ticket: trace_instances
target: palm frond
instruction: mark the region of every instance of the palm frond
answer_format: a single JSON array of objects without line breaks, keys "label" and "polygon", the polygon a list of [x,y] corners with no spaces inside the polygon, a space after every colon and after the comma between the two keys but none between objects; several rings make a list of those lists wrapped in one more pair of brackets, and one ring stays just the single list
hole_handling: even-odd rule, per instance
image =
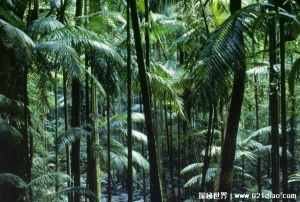
[{"label": "palm frond", "polygon": [[[12,25],[19,28],[23,28],[25,25],[24,23],[15,13],[8,9],[4,7],[0,7],[0,18],[3,19]],[[9,1],[9,2],[13,3],[10,1]]]},{"label": "palm frond", "polygon": [[246,142],[253,138],[258,136],[261,135],[266,135],[270,133],[271,131],[271,126],[266,126],[268,127],[264,127],[254,132],[250,135],[248,135],[250,136],[243,141]]},{"label": "palm frond", "polygon": [[65,37],[64,39],[60,40],[55,40],[56,42],[68,45],[69,46],[73,47],[78,50],[81,48],[81,50],[85,50],[87,54],[88,53],[94,54],[96,57],[100,57],[119,65],[124,66],[125,64],[123,60],[119,54],[111,47],[108,45],[104,43],[99,41],[93,40],[87,38],[81,37],[76,38],[71,36],[70,38]]},{"label": "palm frond", "polygon": [[[138,140],[144,142],[142,143],[147,143],[147,136],[143,133],[140,132],[136,130],[132,130],[131,132],[132,136],[133,137]],[[126,129],[120,129],[120,130],[123,134],[128,135],[128,130]]]},{"label": "palm frond", "polygon": [[147,171],[149,170],[149,163],[139,152],[132,150],[132,156],[133,162],[135,162],[140,166]]},{"label": "palm frond", "polygon": [[203,167],[204,164],[202,163],[194,163],[192,164],[191,164],[187,166],[181,170],[180,174],[184,174],[188,172],[195,171],[193,170],[198,170]]},{"label": "palm frond", "polygon": [[59,146],[59,150],[61,150],[68,144],[75,141],[76,140],[82,137],[85,137],[91,134],[85,130],[80,128],[74,127],[75,128],[71,128],[67,131],[62,134],[58,137],[57,143]]},{"label": "palm frond", "polygon": [[253,152],[249,151],[245,151],[237,150],[236,153],[235,157],[235,161],[239,159],[240,158],[244,158],[242,157],[246,158],[246,159],[251,161],[252,163],[255,162],[256,158],[257,160],[257,157]]},{"label": "palm frond", "polygon": [[47,34],[57,29],[64,27],[64,25],[59,21],[55,19],[51,18],[42,18],[34,21],[26,28],[25,32],[35,41]]},{"label": "palm frond", "polygon": [[48,34],[44,36],[40,39],[40,42],[53,41],[58,41],[63,40],[66,38],[86,38],[91,40],[100,41],[101,41],[101,38],[94,32],[87,29],[83,27],[77,26],[65,26],[63,27],[55,30]]},{"label": "palm frond", "polygon": [[[120,113],[115,115],[110,118],[111,127],[121,127],[127,124],[127,112],[123,112],[125,113]],[[132,112],[131,115],[132,121],[137,123],[140,122],[144,122],[145,120],[144,114],[142,113],[136,112]],[[106,127],[107,125],[107,119],[102,119],[101,118],[99,127]]]},{"label": "palm frond", "polygon": [[[187,134],[182,137],[181,137],[179,141],[182,142],[189,140],[191,138],[201,138],[205,137],[206,133],[207,135],[208,130],[200,130],[202,131],[192,132]],[[218,130],[214,130],[214,136],[215,136],[219,137],[221,134],[222,133]]]},{"label": "palm frond", "polygon": [[228,18],[221,26],[212,33],[203,46],[203,50],[199,54],[197,62],[193,65],[194,67],[191,72],[192,77],[195,82],[197,92],[207,92],[203,93],[210,97],[216,94],[216,93],[224,91],[228,85],[231,85],[231,79],[233,75],[240,76],[236,74],[238,73],[241,64],[245,62],[244,37],[243,38],[244,33],[245,33],[251,36],[250,27],[243,18],[250,17],[245,13],[236,13]]},{"label": "palm frond", "polygon": [[25,182],[24,183],[23,179],[16,175],[9,173],[0,173],[0,185],[3,185],[7,183],[14,185],[16,187],[21,188],[25,188],[27,186]]},{"label": "palm frond", "polygon": [[300,182],[300,172],[293,174],[289,176],[288,184],[289,183],[296,182]]},{"label": "palm frond", "polygon": [[34,179],[27,185],[27,189],[35,187],[41,189],[41,187],[45,188],[53,186],[55,186],[55,184],[60,183],[58,184],[63,184],[67,182],[72,182],[72,178],[68,175],[62,172],[54,172],[52,173],[48,173],[40,176]]},{"label": "palm frond", "polygon": [[93,53],[97,55],[97,57],[102,57],[110,61],[120,65],[125,65],[124,61],[118,53],[110,46],[104,43],[103,41],[96,33],[82,27],[74,26],[73,27],[69,26],[66,26],[60,29],[57,29],[41,38],[41,42],[49,41],[53,41],[67,45],[79,50],[83,51],[84,50],[88,53]]},{"label": "palm frond", "polygon": [[34,47],[34,52],[36,53],[39,64],[37,67],[39,71],[45,71],[45,67],[52,67],[46,71],[52,71],[50,70],[55,68],[60,67],[66,68],[72,76],[77,77],[79,77],[80,73],[80,62],[79,57],[76,51],[71,47],[67,45],[56,42],[44,42],[36,45],[35,49]]},{"label": "palm frond", "polygon": [[198,175],[197,175],[188,180],[184,185],[185,188],[190,187],[196,184],[200,184],[202,178],[202,174]]},{"label": "palm frond", "polygon": [[152,92],[156,94],[158,98],[164,98],[166,94],[169,96],[173,103],[171,103],[173,106],[173,110],[178,112],[181,118],[186,119],[185,115],[183,111],[183,101],[181,97],[180,98],[181,92],[172,87],[172,79],[162,77],[155,73],[151,72],[147,72],[147,76],[149,81],[150,87]]},{"label": "palm frond", "polygon": [[0,19],[0,48],[1,52],[11,52],[16,63],[29,67],[33,59],[32,50],[35,44],[34,43],[24,32],[19,29]]}]

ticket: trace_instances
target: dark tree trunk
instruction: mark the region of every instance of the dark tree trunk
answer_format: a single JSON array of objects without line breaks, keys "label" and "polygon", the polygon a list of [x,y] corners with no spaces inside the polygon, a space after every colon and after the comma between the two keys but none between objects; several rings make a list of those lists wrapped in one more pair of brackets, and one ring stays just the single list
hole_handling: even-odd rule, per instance
[{"label": "dark tree trunk", "polygon": [[[275,70],[276,58],[276,51],[275,53],[276,45],[276,41],[275,22],[275,18],[271,18],[269,22],[269,59],[270,65],[269,74],[270,100],[270,114],[271,136],[271,141],[272,149],[271,147],[272,177],[272,194],[279,194],[279,128],[278,123],[279,125],[278,110],[278,92],[277,90],[278,86],[278,82],[279,77],[277,71]],[[280,199],[274,199],[271,201],[277,201]]]},{"label": "dark tree trunk", "polygon": [[[288,194],[288,172],[287,145],[287,124],[286,103],[286,81],[285,76],[286,78],[285,63],[285,32],[284,28],[285,24],[285,20],[282,16],[279,21],[280,31],[280,59],[281,71],[280,69],[281,75],[281,115],[282,135],[282,142],[281,140],[282,152],[281,160],[282,166],[282,190],[283,194]],[[281,0],[280,3],[281,8],[283,5],[283,1]],[[288,199],[283,199],[284,202],[288,202]]]},{"label": "dark tree trunk", "polygon": [[160,178],[158,168],[157,154],[154,130],[152,120],[152,115],[150,101],[149,90],[144,61],[140,32],[136,2],[133,0],[130,3],[132,21],[135,43],[139,73],[139,77],[140,81],[142,97],[144,108],[148,141],[149,158],[150,164],[150,197],[152,202],[158,202],[162,201],[161,192]]},{"label": "dark tree trunk", "polygon": [[[233,87],[232,91],[231,100],[227,125],[223,146],[222,145],[221,161],[220,172],[219,174],[220,180],[218,188],[218,192],[227,192],[227,198],[223,201],[230,201],[230,194],[232,189],[233,179],[233,174],[234,162],[236,147],[236,142],[238,129],[241,112],[245,85],[245,76],[246,68],[245,59],[232,65],[238,65],[238,71],[234,76]],[[232,14],[241,9],[241,0],[230,0],[230,10]]]},{"label": "dark tree trunk", "polygon": [[[72,119],[71,123],[72,127],[80,127],[81,125],[81,108],[80,87],[80,83],[79,78],[73,78],[72,83]],[[73,177],[74,182],[74,186],[80,186],[80,138],[77,138],[73,144],[72,142],[71,161],[71,169]],[[76,202],[80,202],[80,196],[78,193],[74,193],[74,201]]]},{"label": "dark tree trunk", "polygon": [[127,136],[128,158],[127,182],[126,183],[128,195],[128,201],[133,201],[133,172],[132,151],[133,147],[132,142],[132,116],[131,118],[132,111],[131,107],[132,103],[132,91],[131,87],[132,83],[132,79],[131,72],[132,72],[131,67],[131,48],[130,44],[131,40],[130,41],[131,36],[130,31],[130,10],[129,1],[127,1],[127,125],[128,129]]}]

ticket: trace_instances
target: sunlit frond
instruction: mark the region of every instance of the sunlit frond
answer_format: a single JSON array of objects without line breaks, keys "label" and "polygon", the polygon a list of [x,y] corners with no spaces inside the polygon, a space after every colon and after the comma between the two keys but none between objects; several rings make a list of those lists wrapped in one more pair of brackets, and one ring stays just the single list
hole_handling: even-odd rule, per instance
[{"label": "sunlit frond", "polygon": [[26,28],[25,32],[35,41],[54,30],[64,27],[64,25],[59,21],[55,19],[51,18],[42,18],[34,21]]},{"label": "sunlit frond", "polygon": [[185,188],[190,187],[196,184],[200,184],[202,176],[202,173],[201,175],[197,175],[188,180],[184,185]]},{"label": "sunlit frond", "polygon": [[[211,146],[209,151],[209,155],[213,156],[217,156],[221,154],[221,147],[219,146]],[[204,157],[205,153],[205,151],[204,149],[201,153],[201,155],[203,155]]]},{"label": "sunlit frond", "polygon": [[[127,112],[123,113],[117,114],[111,117],[110,120],[111,127],[120,127],[126,124],[127,124]],[[140,122],[144,122],[145,120],[144,114],[137,112],[132,112],[131,116],[132,120],[132,121],[137,123]],[[107,125],[107,119],[101,119],[100,126],[101,127],[106,127]]]},{"label": "sunlit frond", "polygon": [[252,152],[251,151],[247,151],[237,150],[236,153],[235,157],[235,161],[241,158],[244,158],[251,161],[251,162],[255,162],[256,159],[257,161],[257,156]]},{"label": "sunlit frond", "polygon": [[296,182],[300,182],[300,172],[293,174],[289,176],[289,180],[288,181],[289,183]]},{"label": "sunlit frond", "polygon": [[202,163],[195,163],[191,164],[187,166],[183,169],[181,170],[180,174],[184,174],[188,172],[195,171],[193,170],[198,170],[203,167],[204,164]]},{"label": "sunlit frond", "polygon": [[132,150],[132,156],[133,162],[135,162],[140,166],[147,171],[149,170],[149,163],[139,152]]}]

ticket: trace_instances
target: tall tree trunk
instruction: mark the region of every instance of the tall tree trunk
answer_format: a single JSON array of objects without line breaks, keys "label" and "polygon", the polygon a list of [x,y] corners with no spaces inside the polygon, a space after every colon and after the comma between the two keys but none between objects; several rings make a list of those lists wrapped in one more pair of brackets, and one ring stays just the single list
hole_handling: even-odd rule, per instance
[{"label": "tall tree trunk", "polygon": [[142,46],[142,42],[140,34],[139,21],[136,4],[135,0],[130,0],[131,16],[134,35],[135,43],[139,73],[139,77],[144,108],[145,117],[148,142],[149,157],[150,165],[150,197],[152,202],[158,202],[162,201],[160,179],[159,175],[158,166],[156,146],[154,130],[152,120],[152,115],[150,101],[148,82],[147,79]]},{"label": "tall tree trunk", "polygon": [[[285,20],[282,16],[279,20],[280,32],[280,59],[281,71],[280,69],[281,75],[281,117],[282,135],[282,139],[281,143],[282,151],[281,161],[282,165],[282,190],[283,194],[288,194],[288,172],[287,145],[287,124],[286,103],[286,81],[285,76],[286,78],[285,63],[285,32],[284,28],[285,24]],[[283,7],[283,0],[280,0],[280,6]],[[283,201],[286,202],[289,200],[285,198]]]},{"label": "tall tree trunk", "polygon": [[[80,82],[80,78],[72,78],[72,112],[71,126],[74,127],[81,127],[81,105],[80,86],[81,86]],[[74,182],[74,186],[80,186],[80,138],[78,138],[72,143],[71,158],[71,169],[73,177]],[[83,0],[76,0],[76,6],[75,17],[77,17],[82,16],[83,6]],[[80,197],[79,193],[75,193],[74,196],[74,202],[80,202]],[[80,21],[77,21],[76,25],[81,25]]]},{"label": "tall tree trunk", "polygon": [[127,126],[128,130],[127,135],[128,161],[127,178],[126,186],[127,186],[128,197],[128,201],[133,201],[133,170],[132,151],[133,147],[132,142],[132,115],[131,117],[132,111],[131,107],[132,103],[132,91],[131,87],[132,83],[131,68],[131,42],[130,37],[131,39],[130,28],[130,5],[129,7],[130,2],[128,0],[127,2]]},{"label": "tall tree trunk", "polygon": [[[255,108],[256,126],[256,130],[260,129],[259,128],[259,109],[258,92],[258,85],[257,74],[254,75],[255,89],[255,96],[254,94],[255,102]],[[262,192],[261,177],[261,158],[262,157],[258,156],[257,163],[257,180],[258,192],[261,196]],[[256,141],[260,142],[259,141],[259,137],[258,135]],[[260,201],[263,199],[259,198],[258,201]]]},{"label": "tall tree trunk", "polygon": [[[224,141],[222,148],[221,158],[220,173],[219,172],[220,181],[218,187],[218,192],[227,192],[227,198],[223,201],[230,201],[230,194],[232,189],[233,179],[234,160],[235,156],[236,146],[236,142],[238,129],[242,106],[245,84],[245,76],[246,68],[245,59],[232,65],[238,65],[238,71],[234,76],[233,86],[229,111],[227,126]],[[241,9],[241,0],[230,0],[230,10],[232,14]]]},{"label": "tall tree trunk", "polygon": [[[63,86],[64,108],[64,118],[65,120],[64,131],[68,131],[69,124],[68,111],[67,93],[67,74],[66,70],[63,70]],[[66,146],[66,167],[67,173],[70,177],[71,176],[70,165],[70,151],[68,143]],[[72,196],[69,192],[68,197],[68,201],[72,202]],[[69,181],[67,185],[69,189],[70,186],[71,188],[71,184]]]},{"label": "tall tree trunk", "polygon": [[[269,75],[269,83],[270,93],[269,97],[270,101],[270,112],[271,134],[271,143],[272,147],[271,150],[272,172],[272,194],[279,194],[279,128],[278,123],[279,125],[278,110],[278,92],[277,90],[278,86],[278,82],[279,77],[277,72],[275,68],[276,60],[276,51],[275,53],[276,45],[275,18],[271,18],[269,22],[269,60],[270,64]],[[278,199],[272,199],[272,201],[278,201]]]},{"label": "tall tree trunk", "polygon": [[109,87],[110,82],[109,82],[111,74],[111,67],[109,63],[108,63],[107,67],[106,84],[106,103],[107,107],[106,111],[107,123],[107,151],[108,155],[107,158],[108,166],[107,164],[108,174],[108,188],[107,192],[108,196],[108,202],[111,202],[112,196],[112,191],[111,193],[112,188],[111,181],[112,183],[111,165],[111,137],[110,118],[110,110],[111,106],[110,95],[110,85]]},{"label": "tall tree trunk", "polygon": [[[72,116],[71,123],[72,127],[80,127],[81,125],[81,108],[80,87],[80,83],[79,78],[73,78],[72,81]],[[80,187],[80,138],[78,138],[72,143],[71,158],[71,169],[74,182],[74,186]],[[74,196],[74,202],[80,202],[80,197],[79,193],[75,193]]]},{"label": "tall tree trunk", "polygon": [[209,104],[209,118],[208,129],[206,135],[206,141],[205,152],[202,170],[202,176],[201,181],[200,192],[204,192],[205,190],[205,184],[206,174],[209,167],[211,156],[210,152],[211,148],[211,141],[213,133],[212,134],[213,120],[213,110],[214,112],[213,105],[211,104]]}]

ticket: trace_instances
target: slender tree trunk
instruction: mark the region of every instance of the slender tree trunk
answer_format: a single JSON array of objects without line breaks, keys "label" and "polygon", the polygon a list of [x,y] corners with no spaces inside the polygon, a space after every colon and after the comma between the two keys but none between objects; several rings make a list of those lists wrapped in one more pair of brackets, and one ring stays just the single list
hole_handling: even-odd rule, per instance
[{"label": "slender tree trunk", "polygon": [[[272,147],[271,150],[272,172],[272,194],[279,194],[279,128],[278,123],[279,125],[278,110],[278,92],[277,90],[278,86],[277,82],[279,78],[278,74],[275,68],[276,60],[276,51],[275,53],[276,45],[275,18],[271,18],[269,22],[269,58],[270,66],[269,75],[270,95],[269,100],[270,98],[270,111],[271,133],[271,143]],[[273,202],[278,201],[278,199],[272,199]]]},{"label": "slender tree trunk", "polygon": [[92,180],[93,184],[93,190],[100,201],[101,198],[101,185],[100,166],[100,157],[99,153],[100,147],[99,143],[98,122],[98,118],[97,120],[98,114],[98,106],[97,89],[96,84],[92,81],[91,88],[91,111],[93,116],[92,125],[92,156],[94,169],[93,167],[94,175],[94,179]]},{"label": "slender tree trunk", "polygon": [[108,202],[111,202],[112,196],[112,191],[111,193],[112,188],[111,181],[112,183],[111,168],[111,137],[110,118],[110,109],[111,105],[110,100],[110,95],[109,82],[111,74],[111,67],[109,63],[107,66],[106,85],[106,100],[107,110],[106,114],[107,120],[107,149],[108,157],[107,155],[108,161],[107,159],[108,165],[107,164],[108,174]]},{"label": "slender tree trunk", "polygon": [[204,163],[202,169],[202,176],[201,181],[200,192],[204,192],[205,190],[205,181],[207,170],[208,170],[211,157],[210,155],[211,143],[212,136],[213,118],[213,105],[211,104],[209,104],[209,117],[208,130],[206,134],[206,144],[205,148]]},{"label": "slender tree trunk", "polygon": [[[245,84],[245,76],[246,68],[245,59],[239,63],[232,64],[234,65],[238,65],[238,72],[234,76],[233,87],[232,91],[231,100],[227,125],[224,142],[222,148],[221,158],[220,173],[219,172],[220,181],[218,187],[218,192],[227,192],[227,198],[223,201],[230,201],[230,194],[232,189],[233,181],[234,157],[235,159],[236,143],[237,135],[242,106]],[[230,10],[232,14],[241,9],[241,0],[230,0]]]},{"label": "slender tree trunk", "polygon": [[[67,93],[67,73],[64,69],[63,72],[63,86],[64,108],[64,117],[65,121],[64,130],[67,131],[68,131],[69,124],[68,111]],[[66,146],[66,167],[67,173],[70,177],[71,176],[70,165],[70,151],[68,143]],[[68,201],[72,202],[72,196],[69,192],[68,197]],[[69,181],[68,184],[68,188],[71,187],[71,183]]]},{"label": "slender tree trunk", "polygon": [[131,44],[130,21],[130,1],[127,1],[127,125],[128,129],[127,136],[128,158],[127,180],[126,184],[128,195],[128,201],[133,201],[133,172],[132,151],[133,147],[132,142],[132,115],[131,117],[132,112],[131,108],[132,102],[132,91],[131,87],[132,83],[131,68]]},{"label": "slender tree trunk", "polygon": [[[281,79],[281,113],[282,139],[281,143],[282,149],[282,154],[281,158],[282,168],[282,190],[283,194],[288,194],[288,173],[287,146],[287,124],[286,103],[286,81],[285,76],[286,78],[285,63],[285,29],[284,31],[285,20],[282,16],[279,20],[280,32],[280,51]],[[281,7],[283,6],[283,2],[284,1],[280,0]],[[283,199],[284,202],[288,202],[288,199]]]},{"label": "slender tree trunk", "polygon": [[142,47],[138,17],[136,2],[133,0],[131,0],[130,3],[131,12],[133,29],[134,33],[135,43],[139,72],[139,76],[144,109],[146,123],[146,127],[148,139],[149,160],[150,162],[150,197],[152,202],[158,202],[162,201],[161,193],[160,180],[158,168],[157,154],[154,130],[152,120],[152,115],[150,102],[149,89],[147,81],[146,70],[144,62],[143,51]]},{"label": "slender tree trunk", "polygon": [[[255,105],[256,123],[256,130],[260,129],[259,128],[259,110],[258,93],[258,83],[257,76],[255,73],[254,77],[255,87],[255,96],[254,94],[255,101]],[[261,196],[262,193],[261,178],[261,160],[260,156],[258,156],[257,163],[257,180],[258,192]],[[259,141],[259,137],[258,135],[256,141],[260,142]],[[260,201],[263,199],[259,198],[258,201]]]},{"label": "slender tree trunk", "polygon": [[[79,78],[73,78],[72,81],[72,119],[71,123],[72,127],[80,127],[81,125],[81,108],[80,87],[80,83]],[[80,186],[80,138],[78,138],[72,143],[71,158],[71,169],[73,177],[74,182],[74,186]],[[74,196],[74,202],[80,202],[80,197],[79,193],[75,193]]]}]

